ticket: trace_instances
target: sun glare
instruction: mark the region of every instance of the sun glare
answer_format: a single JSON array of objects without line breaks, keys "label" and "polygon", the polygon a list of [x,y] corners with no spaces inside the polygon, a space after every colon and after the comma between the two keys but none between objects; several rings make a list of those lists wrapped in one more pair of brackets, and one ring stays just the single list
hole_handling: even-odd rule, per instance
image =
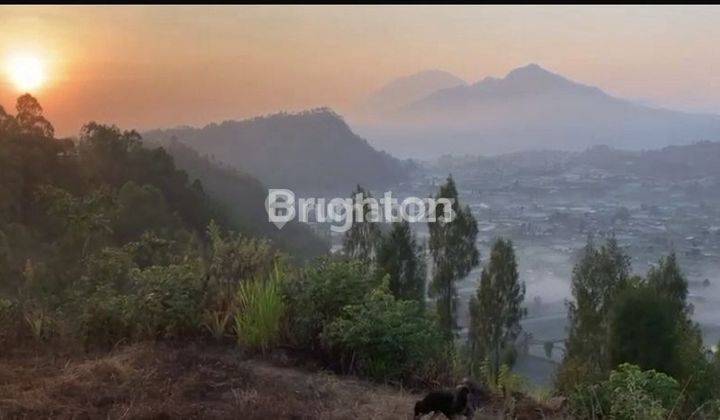
[{"label": "sun glare", "polygon": [[19,55],[8,58],[7,67],[7,73],[11,81],[19,91],[30,92],[37,90],[42,86],[46,79],[44,64],[38,57],[31,55]]}]

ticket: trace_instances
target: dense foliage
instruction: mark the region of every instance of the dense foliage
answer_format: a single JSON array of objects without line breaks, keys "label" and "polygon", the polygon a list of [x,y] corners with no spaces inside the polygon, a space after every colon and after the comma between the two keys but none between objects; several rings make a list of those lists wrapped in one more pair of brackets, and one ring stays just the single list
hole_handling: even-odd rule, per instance
[{"label": "dense foliage", "polygon": [[[566,356],[558,372],[556,385],[561,393],[574,396],[576,409],[581,411],[582,416],[618,418],[681,418],[692,415],[698,418],[713,418],[720,394],[720,365],[717,359],[708,357],[709,350],[704,347],[699,327],[690,319],[691,308],[687,302],[687,282],[673,254],[661,259],[644,277],[631,277],[629,259],[613,238],[598,249],[589,243],[573,272],[573,293],[576,300],[569,306],[570,328]],[[667,396],[667,389],[674,389],[673,398]]]},{"label": "dense foliage", "polygon": [[615,370],[611,372],[608,379],[596,385],[580,387],[571,396],[571,405],[574,415],[580,418],[597,418],[604,417],[621,420],[645,419],[650,420],[660,420],[669,418],[680,406],[682,396],[680,386],[677,381],[668,375],[651,370],[642,371],[638,366],[630,364],[622,364]]},{"label": "dense foliage", "polygon": [[434,322],[423,316],[419,316],[418,301],[396,300],[384,286],[371,292],[369,296],[360,303],[346,306],[338,317],[324,328],[323,337],[331,349],[339,354],[343,367],[348,371],[357,372],[381,380],[409,378],[421,376],[442,360],[445,348],[443,338]]}]

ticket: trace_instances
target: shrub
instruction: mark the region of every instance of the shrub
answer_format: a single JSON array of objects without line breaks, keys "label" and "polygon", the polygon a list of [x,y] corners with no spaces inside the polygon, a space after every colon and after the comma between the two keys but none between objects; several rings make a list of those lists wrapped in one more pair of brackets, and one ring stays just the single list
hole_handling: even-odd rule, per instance
[{"label": "shrub", "polygon": [[354,260],[321,259],[309,268],[298,278],[293,281],[286,282],[284,293],[289,304],[289,318],[291,322],[292,338],[300,344],[314,348],[319,348],[319,335],[327,324],[341,314],[343,308],[348,305],[362,303],[365,297],[379,282],[377,276],[362,263]]},{"label": "shrub", "polygon": [[9,322],[10,322],[13,317],[14,308],[15,306],[13,302],[7,299],[0,297],[0,327],[5,326]]},{"label": "shrub", "polygon": [[608,379],[596,385],[579,386],[571,396],[570,400],[572,413],[580,418],[588,418],[607,417],[619,420],[645,419],[649,420],[658,419],[667,419],[673,413],[677,415],[677,411],[681,405],[681,398],[680,387],[677,381],[668,375],[651,370],[642,371],[637,365],[623,364],[613,371]]},{"label": "shrub", "polygon": [[30,333],[35,340],[41,341],[45,341],[58,334],[57,325],[57,321],[47,309],[37,307],[25,310],[23,315],[27,326]]},{"label": "shrub", "polygon": [[124,339],[130,338],[134,330],[133,319],[135,298],[132,281],[132,274],[136,267],[130,254],[120,249],[107,247],[86,259],[81,279],[73,285],[68,301],[62,306],[68,317],[76,335],[86,347],[96,346],[105,347],[111,346]]},{"label": "shrub", "polygon": [[7,341],[15,339],[18,331],[19,317],[20,319],[17,302],[0,297],[0,344],[3,344]]},{"label": "shrub", "polygon": [[513,372],[508,364],[501,364],[498,370],[497,377],[496,379],[492,372],[492,367],[489,360],[485,360],[482,366],[482,372],[485,383],[489,386],[491,391],[505,396],[509,396],[522,391],[528,386],[522,376]]},{"label": "shrub", "polygon": [[339,359],[346,370],[359,373],[377,379],[406,379],[424,365],[440,357],[446,343],[437,325],[422,315],[418,308],[418,303],[413,301],[397,301],[384,287],[373,291],[363,302],[347,306],[339,317],[326,326],[322,335],[325,343]]},{"label": "shrub", "polygon": [[135,296],[120,294],[106,287],[101,287],[90,294],[84,295],[82,303],[76,304],[79,306],[75,321],[76,327],[76,332],[86,347],[96,346],[105,347],[110,347],[124,340],[132,338],[135,328],[133,317],[134,312]]},{"label": "shrub", "polygon": [[271,247],[267,241],[243,237],[233,233],[223,235],[217,223],[211,222],[207,230],[210,243],[211,254],[208,261],[203,319],[203,324],[214,339],[221,340],[229,333],[229,327],[237,310],[237,300],[239,289],[243,283],[251,279],[263,278],[269,275],[273,267],[278,264],[281,257]]},{"label": "shrub", "polygon": [[137,290],[137,298],[134,314],[134,319],[137,324],[141,336],[156,337],[177,337],[196,334],[199,330],[202,298],[201,271],[198,264],[187,263],[182,265],[158,266],[150,267],[144,270],[135,270],[133,275]]},{"label": "shrub", "polygon": [[254,350],[259,350],[264,353],[279,340],[282,320],[285,309],[285,305],[281,292],[281,284],[284,276],[276,266],[275,272],[268,279],[247,281],[241,284],[237,294],[238,311],[235,317],[235,326],[239,344],[247,346]]}]

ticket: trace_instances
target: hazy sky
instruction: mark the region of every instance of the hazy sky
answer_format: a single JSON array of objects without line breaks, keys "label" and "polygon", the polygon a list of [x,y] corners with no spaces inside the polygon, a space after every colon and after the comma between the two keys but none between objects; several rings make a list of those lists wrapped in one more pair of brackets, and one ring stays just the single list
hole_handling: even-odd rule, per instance
[{"label": "hazy sky", "polygon": [[[426,69],[444,69],[472,82],[489,75],[501,76],[511,69],[532,62],[581,82],[596,85],[615,95],[679,109],[720,112],[720,7],[541,7],[485,7],[403,7],[399,6],[329,7],[320,6],[304,7],[275,6],[261,7],[29,7],[0,7],[0,68],[14,54],[34,54],[45,64],[48,81],[34,93],[61,134],[75,134],[84,122],[95,120],[135,128],[197,124],[276,111],[327,105],[342,111],[393,78]],[[18,91],[3,72],[0,79],[0,104],[11,109]]]}]

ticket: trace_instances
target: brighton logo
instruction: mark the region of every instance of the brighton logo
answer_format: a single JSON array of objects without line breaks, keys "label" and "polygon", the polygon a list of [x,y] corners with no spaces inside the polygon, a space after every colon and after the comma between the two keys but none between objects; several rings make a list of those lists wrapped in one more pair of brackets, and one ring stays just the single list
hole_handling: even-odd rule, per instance
[{"label": "brighton logo", "polygon": [[373,223],[390,223],[404,221],[411,223],[418,223],[451,222],[455,216],[453,208],[454,200],[447,198],[430,198],[408,197],[400,201],[393,197],[391,192],[385,192],[382,197],[378,199],[358,193],[352,198],[342,198],[338,197],[329,199],[306,197],[296,199],[294,192],[287,189],[269,189],[265,205],[269,221],[281,229],[289,222],[296,219],[302,223],[330,223],[332,232],[345,232],[351,228],[354,223],[368,222]]}]

